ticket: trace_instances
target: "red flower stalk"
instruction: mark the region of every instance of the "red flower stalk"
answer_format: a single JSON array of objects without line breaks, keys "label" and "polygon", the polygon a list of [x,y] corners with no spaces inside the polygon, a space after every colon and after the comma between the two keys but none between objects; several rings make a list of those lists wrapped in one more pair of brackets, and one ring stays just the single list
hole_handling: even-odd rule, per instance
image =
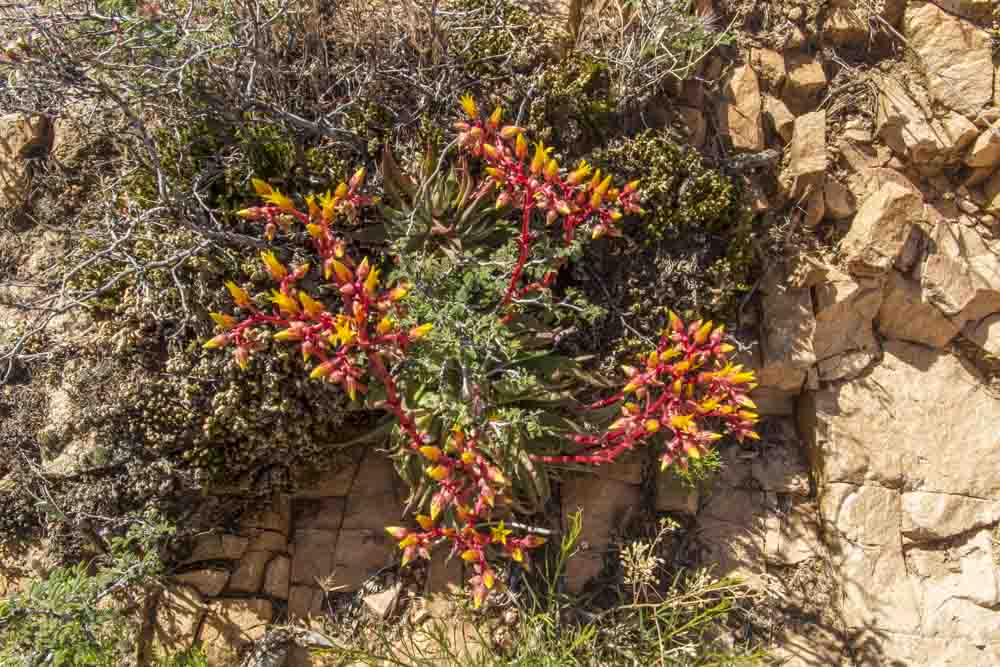
[{"label": "red flower stalk", "polygon": [[460,149],[483,160],[488,177],[479,188],[480,196],[494,188],[497,192],[496,208],[511,205],[521,210],[521,228],[518,242],[519,254],[500,307],[505,308],[515,299],[537,290],[549,287],[555,279],[559,265],[551,267],[541,281],[521,286],[522,274],[530,256],[532,245],[543,232],[532,227],[542,218],[546,227],[561,222],[563,240],[568,246],[574,239],[579,227],[590,224],[592,238],[620,235],[619,224],[625,213],[643,213],[638,203],[638,180],[619,188],[612,186],[612,175],[603,175],[582,160],[572,172],[565,173],[551,156],[552,148],[539,141],[530,160],[528,144],[521,128],[510,125],[502,126],[503,111],[499,106],[488,119],[481,118],[475,101],[468,94],[460,100],[467,119],[455,123]]},{"label": "red flower stalk", "polygon": [[755,403],[746,394],[756,387],[754,373],[732,364],[729,356],[734,347],[724,341],[724,326],[712,329],[712,322],[697,321],[687,326],[671,311],[670,326],[662,333],[658,346],[643,361],[643,368],[623,367],[629,379],[621,392],[588,407],[595,409],[622,402],[622,415],[600,436],[576,436],[573,441],[584,450],[574,455],[534,456],[535,460],[547,463],[578,463],[596,465],[610,463],[626,452],[656,440],[665,439],[661,460],[661,470],[675,463],[683,469],[687,467],[688,459],[700,458],[726,432],[739,440],[760,438],[753,429],[758,420]]}]

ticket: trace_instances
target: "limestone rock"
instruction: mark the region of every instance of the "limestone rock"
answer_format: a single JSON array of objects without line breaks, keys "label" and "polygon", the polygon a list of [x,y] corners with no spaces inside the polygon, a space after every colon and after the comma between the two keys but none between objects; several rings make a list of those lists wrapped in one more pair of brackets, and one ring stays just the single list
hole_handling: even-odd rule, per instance
[{"label": "limestone rock", "polygon": [[210,605],[198,634],[198,640],[205,649],[212,664],[217,664],[244,650],[253,642],[262,638],[274,616],[274,611],[270,600],[252,599],[232,599],[220,600]]},{"label": "limestone rock", "polygon": [[823,25],[823,35],[834,44],[840,46],[852,46],[864,44],[868,37],[869,29],[867,24],[860,18],[858,13],[847,7],[833,7],[826,15]]},{"label": "limestone rock", "polygon": [[288,613],[291,618],[304,620],[313,617],[320,616],[323,612],[324,593],[321,589],[309,586],[292,585],[289,592],[288,605]]},{"label": "limestone rock", "polygon": [[290,535],[291,525],[292,502],[290,497],[284,494],[277,494],[269,505],[250,512],[240,520],[241,526],[247,529],[272,531],[286,537]]},{"label": "limestone rock", "polygon": [[229,588],[233,591],[239,593],[258,593],[263,585],[267,564],[271,559],[274,553],[266,551],[248,551],[241,559],[229,582]]},{"label": "limestone rock", "polygon": [[919,283],[908,279],[902,274],[896,271],[891,271],[887,280],[883,299],[878,315],[878,331],[886,338],[920,343],[935,348],[942,348],[957,335],[959,327],[942,313],[940,309],[928,300]]},{"label": "limestone rock", "polygon": [[993,65],[990,36],[987,32],[929,2],[910,2],[905,11],[903,21],[903,33],[911,47],[916,51],[928,79],[929,91],[939,103],[969,117],[977,113],[992,100]]},{"label": "limestone rock", "polygon": [[982,379],[956,357],[920,346],[889,340],[883,344],[883,360],[864,377],[849,383],[828,386],[807,395],[799,408],[800,431],[809,438],[810,459],[822,483],[878,484],[889,487],[988,498],[1000,497],[1000,450],[996,425],[1000,415],[1000,400],[981,389]]},{"label": "limestone rock", "polygon": [[45,116],[33,116],[29,117],[19,114],[0,115],[0,209],[14,208],[22,203],[26,195],[29,182],[29,168],[25,160],[38,153],[47,150],[50,139],[50,124]]},{"label": "limestone rock", "polygon": [[970,340],[987,352],[992,355],[1000,357],[1000,313],[987,317],[977,322],[970,322],[966,327],[963,333]]},{"label": "limestone rock", "polygon": [[153,635],[153,641],[162,651],[174,654],[189,649],[195,640],[199,628],[205,615],[206,610],[199,594],[194,590],[185,586],[168,587],[162,594],[157,602]]},{"label": "limestone rock", "polygon": [[363,603],[368,610],[377,617],[383,619],[387,618],[393,611],[395,607],[403,588],[402,580],[398,580],[381,592],[366,595],[363,599]]},{"label": "limestone rock", "polygon": [[267,565],[264,581],[263,590],[264,594],[277,599],[288,599],[291,575],[291,560],[286,556],[280,554],[273,557]]},{"label": "limestone rock", "polygon": [[827,85],[827,79],[821,63],[813,57],[805,53],[793,52],[785,56],[787,77],[782,94],[782,98],[794,112],[800,113],[813,105]]},{"label": "limestone rock", "polygon": [[292,546],[293,552],[291,580],[293,584],[300,584],[310,586],[317,586],[319,581],[325,581],[334,571],[334,551],[337,545],[337,534],[327,530],[301,529],[297,528],[294,533]]},{"label": "limestone rock", "polygon": [[[878,357],[879,347],[873,332],[873,321],[879,311],[883,296],[882,278],[862,277],[855,278],[836,272],[826,281],[814,288],[815,313],[816,325],[813,340],[814,355],[821,364],[820,377],[825,380],[841,379],[852,376],[866,367]],[[844,369],[842,357],[847,353],[851,353],[848,366]]]},{"label": "limestone rock", "polygon": [[916,491],[903,492],[901,499],[902,520],[900,530],[905,539],[916,542],[941,540],[952,537],[968,531],[980,529],[997,523],[1000,519],[1000,499],[987,500],[950,494]]},{"label": "limestone rock", "polygon": [[736,68],[724,89],[725,100],[720,106],[719,128],[720,133],[728,135],[735,149],[743,151],[760,151],[765,147],[761,121],[761,96],[757,77],[749,63]]},{"label": "limestone rock", "polygon": [[990,17],[990,14],[995,4],[993,0],[935,0],[935,4],[945,11],[971,21],[981,21]]},{"label": "limestone rock", "polygon": [[707,122],[705,116],[700,109],[686,106],[681,106],[677,110],[679,116],[688,134],[688,140],[692,146],[697,148],[703,146],[706,138],[707,130]]},{"label": "limestone rock", "polygon": [[809,470],[804,458],[802,448],[791,420],[773,420],[768,423],[769,427],[776,427],[776,434],[769,428],[764,438],[765,446],[751,464],[751,475],[756,484],[766,492],[805,497],[810,494],[810,481]]},{"label": "limestone rock", "polygon": [[781,53],[770,49],[756,48],[750,51],[750,62],[760,79],[773,91],[778,92],[786,79],[786,71],[784,57]]},{"label": "limestone rock", "polygon": [[764,113],[769,117],[774,128],[777,133],[785,143],[790,142],[793,138],[795,118],[783,101],[776,97],[768,95],[764,97]]},{"label": "limestone rock", "polygon": [[582,590],[586,583],[601,571],[605,555],[613,535],[625,525],[631,512],[638,507],[641,497],[639,486],[611,479],[582,474],[577,474],[566,479],[562,488],[564,523],[568,524],[569,516],[582,509],[581,545],[585,545],[577,555],[567,563],[565,576],[567,589],[574,592]]},{"label": "limestone rock", "polygon": [[205,568],[175,575],[171,577],[180,584],[193,588],[205,597],[214,597],[219,595],[225,588],[230,576],[229,571],[212,568]]},{"label": "limestone rock", "polygon": [[817,111],[799,116],[794,122],[792,139],[789,151],[789,161],[786,173],[781,177],[788,183],[789,196],[796,200],[811,193],[821,192],[827,166],[826,129],[826,111]]},{"label": "limestone rock", "polygon": [[803,561],[822,556],[824,552],[820,538],[820,525],[815,504],[811,502],[801,502],[792,504],[788,511],[771,510],[767,515],[765,540],[765,557],[767,562],[780,565],[794,565]]},{"label": "limestone rock", "polygon": [[824,183],[825,212],[826,216],[834,220],[841,220],[851,217],[856,212],[857,208],[856,202],[854,196],[848,188],[835,179],[828,177]]},{"label": "limestone rock", "polygon": [[974,124],[962,115],[953,112],[936,119],[932,109],[932,103],[923,89],[912,83],[906,84],[897,76],[887,74],[875,76],[874,81],[879,90],[876,112],[876,128],[878,133],[895,152],[918,164],[941,164],[956,161],[968,145],[975,140],[978,132]]},{"label": "limestone rock", "polygon": [[184,561],[184,564],[204,561],[219,560],[238,560],[246,550],[250,541],[247,537],[229,534],[212,534],[201,534],[195,538],[192,552],[190,557]]},{"label": "limestone rock", "polygon": [[1000,121],[998,121],[989,128],[983,131],[977,138],[965,159],[965,164],[970,167],[977,168],[992,168],[1000,163]]},{"label": "limestone rock", "polygon": [[809,289],[791,287],[783,282],[779,273],[775,273],[766,279],[763,289],[762,306],[761,366],[757,374],[760,387],[777,389],[781,391],[798,391],[802,386],[807,371],[816,361],[813,345],[813,337],[816,327],[816,321],[812,311],[812,299]]},{"label": "limestone rock", "polygon": [[716,576],[737,576],[752,584],[765,569],[765,542],[767,510],[762,492],[723,483],[717,488],[698,515],[694,532],[694,539],[703,552],[703,562],[712,563]]},{"label": "limestone rock", "polygon": [[1000,312],[1000,258],[985,242],[975,229],[943,221],[937,224],[931,238],[931,249],[920,269],[921,286],[929,300],[960,327],[970,321],[977,321],[992,313]]},{"label": "limestone rock", "polygon": [[901,256],[913,230],[914,224],[923,217],[923,203],[919,193],[893,183],[887,183],[864,202],[855,217],[847,234],[841,243],[841,250],[852,272],[859,275],[887,273]]},{"label": "limestone rock", "polygon": [[296,492],[295,499],[316,499],[348,496],[352,483],[357,472],[357,466],[350,465],[323,472],[308,479],[300,480],[300,490]]}]

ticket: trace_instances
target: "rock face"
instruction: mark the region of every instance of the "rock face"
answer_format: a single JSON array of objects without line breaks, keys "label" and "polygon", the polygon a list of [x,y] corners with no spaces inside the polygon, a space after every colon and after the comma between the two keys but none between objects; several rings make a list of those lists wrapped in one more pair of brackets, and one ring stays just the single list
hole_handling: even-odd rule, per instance
[{"label": "rock face", "polygon": [[983,390],[979,378],[955,357],[907,343],[890,341],[884,344],[884,360],[864,378],[812,392],[800,414],[803,432],[812,434],[810,445],[814,467],[821,475],[821,514],[837,574],[844,590],[842,617],[864,664],[889,664],[881,660],[904,660],[913,665],[994,665],[1000,656],[1000,594],[990,534],[1000,520],[1000,433],[994,424],[1000,416],[1000,401]]},{"label": "rock face", "polygon": [[888,278],[882,303],[878,315],[878,331],[887,338],[919,343],[936,348],[944,347],[957,334],[959,327],[942,313],[940,309],[928,300],[919,283],[908,279],[901,273],[893,270]]},{"label": "rock face", "polygon": [[928,81],[929,92],[939,103],[964,115],[971,117],[992,101],[992,62],[991,41],[988,33],[971,23],[953,15],[931,2],[909,2],[905,11],[902,32],[919,57]]},{"label": "rock face", "polygon": [[761,121],[761,96],[757,76],[752,67],[747,64],[737,68],[733,73],[724,90],[725,101],[720,107],[719,118],[720,132],[729,136],[735,150],[758,151],[764,149],[764,138]]},{"label": "rock face", "polygon": [[977,321],[995,312],[1000,312],[1000,258],[975,229],[943,221],[937,224],[931,236],[929,253],[920,269],[921,286],[929,300],[960,327],[971,321]]},{"label": "rock face", "polygon": [[923,218],[923,203],[919,193],[894,183],[887,183],[864,202],[855,217],[848,233],[843,240],[841,249],[852,272],[859,274],[878,274],[888,272],[901,256],[913,230],[914,224]]}]

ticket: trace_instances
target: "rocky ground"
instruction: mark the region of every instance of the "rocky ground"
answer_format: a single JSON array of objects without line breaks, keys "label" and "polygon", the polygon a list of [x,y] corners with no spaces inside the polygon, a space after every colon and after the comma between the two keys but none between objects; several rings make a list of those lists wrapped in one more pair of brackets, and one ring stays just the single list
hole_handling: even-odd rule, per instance
[{"label": "rocky ground", "polygon": [[[788,250],[786,260],[766,268],[741,315],[760,335],[745,351],[745,363],[758,371],[761,384],[754,397],[766,418],[758,446],[725,448],[721,476],[694,489],[653,472],[651,463],[638,458],[591,475],[563,479],[560,500],[565,515],[580,507],[585,513],[584,552],[569,566],[567,587],[578,591],[604,572],[629,522],[647,513],[668,513],[683,523],[687,537],[674,550],[679,562],[714,566],[716,574],[739,574],[770,595],[751,625],[789,665],[912,665],[969,667],[1000,664],[1000,366],[1000,69],[996,54],[995,9],[989,0],[784,2],[742,5],[735,0],[717,0],[716,13],[732,18],[739,36],[734,65],[713,56],[703,78],[724,81],[717,94],[700,85],[686,86],[672,110],[698,147],[728,146],[734,177],[745,179],[754,211],[782,222],[788,240],[809,233],[817,242]],[[149,616],[147,641],[174,648],[199,640],[218,651],[238,650],[265,636],[279,611],[296,620],[323,613],[324,592],[355,593],[377,614],[387,615],[400,597],[420,594],[419,586],[383,579],[375,591],[362,588],[396,558],[382,527],[400,519],[402,494],[390,463],[371,452],[356,466],[327,475],[296,495],[281,495],[232,529],[204,534]],[[31,157],[66,145],[57,126],[8,114],[0,119],[0,205],[13,206],[29,186]],[[441,591],[462,580],[455,567],[433,564],[423,576],[425,591]],[[772,163],[740,169],[739,155],[759,156],[769,149],[778,152]],[[310,664],[307,654],[292,650],[288,664]],[[19,316],[0,306],[4,327]],[[41,241],[27,261],[44,261]]]}]

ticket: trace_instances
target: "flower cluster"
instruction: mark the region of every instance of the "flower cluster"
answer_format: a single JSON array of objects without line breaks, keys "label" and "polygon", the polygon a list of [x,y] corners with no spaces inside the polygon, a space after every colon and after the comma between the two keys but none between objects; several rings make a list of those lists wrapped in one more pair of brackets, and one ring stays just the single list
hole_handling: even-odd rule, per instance
[{"label": "flower cluster", "polygon": [[574,438],[575,443],[583,447],[583,452],[571,455],[535,457],[540,461],[548,463],[577,463],[599,465],[612,462],[626,452],[662,439],[661,470],[673,464],[685,469],[689,459],[698,459],[727,432],[739,441],[760,438],[753,429],[758,420],[755,405],[747,393],[756,387],[754,373],[730,361],[733,345],[724,341],[724,326],[713,327],[713,322],[696,321],[686,326],[676,314],[670,311],[670,325],[662,334],[657,347],[644,358],[642,368],[623,367],[628,379],[622,391],[589,407],[595,409],[621,402],[621,416],[600,436],[579,435]]},{"label": "flower cluster", "polygon": [[477,608],[496,585],[496,574],[488,560],[500,554],[528,567],[527,550],[545,543],[536,536],[512,537],[512,530],[493,520],[494,509],[509,504],[508,479],[476,446],[477,433],[454,429],[442,451],[431,435],[422,430],[407,407],[387,362],[404,359],[411,345],[431,332],[429,323],[404,330],[398,323],[409,286],[402,284],[383,290],[379,271],[365,259],[357,263],[347,252],[344,240],[334,234],[330,224],[339,217],[352,217],[371,200],[358,192],[366,177],[363,168],[347,183],[341,183],[334,192],[306,199],[307,211],[299,210],[291,199],[262,181],[254,180],[254,188],[267,204],[239,211],[241,218],[263,222],[269,239],[280,229],[287,233],[296,221],[304,224],[322,264],[324,278],[336,285],[340,308],[331,309],[297,285],[311,271],[308,263],[290,270],[270,251],[261,254],[265,269],[279,286],[267,297],[271,308],[259,308],[246,290],[232,282],[226,284],[243,317],[219,313],[210,314],[222,331],[203,345],[208,349],[232,347],[237,364],[246,369],[251,352],[262,349],[268,334],[274,341],[297,344],[305,361],[316,361],[309,377],[336,383],[353,399],[368,391],[368,373],[385,389],[385,398],[371,407],[389,410],[396,418],[408,450],[428,461],[427,475],[438,488],[431,498],[427,515],[417,514],[422,533],[394,527],[386,529],[400,540],[404,565],[417,556],[429,558],[431,548],[444,541],[452,541],[452,552],[471,564],[475,573],[468,581]]},{"label": "flower cluster", "polygon": [[[530,559],[525,551],[543,545],[545,539],[534,535],[515,537],[503,520],[494,521],[494,510],[509,504],[508,481],[500,469],[484,457],[477,446],[477,432],[456,426],[449,436],[444,450],[431,444],[419,448],[419,452],[428,460],[427,475],[438,483],[438,489],[430,501],[429,515],[419,514],[415,517],[421,531],[398,527],[388,527],[387,532],[398,540],[403,553],[402,561],[404,565],[417,556],[429,558],[431,547],[448,539],[452,544],[451,554],[472,565],[474,574],[469,580],[474,605],[477,609],[496,585],[496,574],[490,563],[491,558],[502,555],[530,569]],[[459,527],[445,527],[445,523]]]},{"label": "flower cluster", "polygon": [[547,227],[561,221],[563,239],[566,244],[572,243],[580,226],[590,225],[592,239],[620,235],[619,224],[625,214],[641,214],[638,195],[638,181],[629,182],[620,189],[613,186],[611,175],[602,175],[600,169],[595,170],[583,160],[570,172],[564,172],[551,154],[553,149],[538,141],[529,160],[529,144],[521,127],[502,124],[503,109],[498,106],[488,118],[481,118],[477,105],[470,95],[460,99],[466,118],[454,124],[459,133],[458,143],[463,151],[483,160],[487,177],[480,187],[480,195],[494,188],[497,192],[496,207],[503,208],[509,205],[521,209],[521,228],[518,241],[519,253],[501,306],[506,307],[516,298],[551,285],[560,266],[551,267],[540,282],[520,286],[522,274],[530,256],[532,244],[539,238],[541,232],[533,228],[537,210]]}]

